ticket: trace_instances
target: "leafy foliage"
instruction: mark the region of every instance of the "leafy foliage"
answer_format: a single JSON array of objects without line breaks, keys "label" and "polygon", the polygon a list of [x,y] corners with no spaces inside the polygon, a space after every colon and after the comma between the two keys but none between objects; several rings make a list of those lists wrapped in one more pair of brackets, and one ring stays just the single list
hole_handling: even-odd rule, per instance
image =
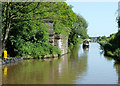
[{"label": "leafy foliage", "polygon": [[99,38],[99,42],[103,49],[104,49],[105,53],[104,52],[105,55],[114,57],[115,59],[120,61],[120,31],[118,31],[118,33],[110,35],[110,37],[104,37],[106,36],[100,37]]},{"label": "leafy foliage", "polygon": [[54,25],[54,30],[55,34],[60,34],[64,35],[69,36],[69,42],[70,46],[73,45],[77,44],[79,40],[78,35],[82,36],[80,37],[82,38],[86,38],[88,37],[87,33],[87,29],[86,29],[88,25],[84,18],[80,16],[75,14],[72,10],[72,6],[68,6],[65,2],[41,2],[37,3],[29,2],[24,3],[20,2],[4,2],[2,8],[3,6],[2,15],[3,19],[2,20],[3,23],[2,28],[3,28],[2,32],[2,36],[3,48],[7,49],[8,53],[11,56],[29,56],[37,58],[40,58],[45,55],[50,54],[59,54],[60,56],[60,51],[57,47],[53,46],[48,43],[49,37],[49,33],[48,29],[44,23],[48,22],[53,21]]}]

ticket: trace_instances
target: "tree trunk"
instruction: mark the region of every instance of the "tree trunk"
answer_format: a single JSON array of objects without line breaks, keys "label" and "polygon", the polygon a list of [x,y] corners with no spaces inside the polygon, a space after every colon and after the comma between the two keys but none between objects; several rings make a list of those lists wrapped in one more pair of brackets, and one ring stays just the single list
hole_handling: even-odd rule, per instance
[{"label": "tree trunk", "polygon": [[3,49],[4,50],[8,36],[9,32],[10,24],[10,22],[7,27],[6,25],[5,31],[5,35],[4,33],[2,45]]},{"label": "tree trunk", "polygon": [[2,43],[2,51],[4,51],[6,44],[6,43],[8,36],[10,28],[10,24],[11,20],[9,17],[9,11],[8,6],[9,8],[9,2],[7,3],[6,12],[6,24],[4,30],[3,38]]}]

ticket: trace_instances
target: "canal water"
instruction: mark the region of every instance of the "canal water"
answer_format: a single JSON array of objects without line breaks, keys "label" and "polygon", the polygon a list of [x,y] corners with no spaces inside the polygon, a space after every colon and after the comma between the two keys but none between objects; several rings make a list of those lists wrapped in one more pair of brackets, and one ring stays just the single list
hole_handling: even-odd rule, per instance
[{"label": "canal water", "polygon": [[118,84],[120,81],[120,66],[119,64],[115,64],[115,61],[109,57],[105,57],[103,54],[103,52],[100,48],[100,45],[97,43],[90,43],[90,45],[89,49],[83,50],[82,46],[81,44],[74,47],[71,53],[65,55],[60,58],[49,59],[45,60],[27,60],[21,61],[23,62],[9,64],[2,67],[2,83],[5,84]]}]

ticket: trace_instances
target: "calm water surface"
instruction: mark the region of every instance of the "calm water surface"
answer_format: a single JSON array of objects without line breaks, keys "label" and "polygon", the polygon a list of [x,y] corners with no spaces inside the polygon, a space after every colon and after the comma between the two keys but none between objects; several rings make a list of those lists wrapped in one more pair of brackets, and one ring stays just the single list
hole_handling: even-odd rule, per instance
[{"label": "calm water surface", "polygon": [[70,54],[67,54],[57,59],[39,60],[28,60],[21,62],[7,65],[2,67],[2,83],[5,84],[118,84],[120,81],[120,65],[116,64],[115,63],[111,58],[107,57],[104,56],[102,50],[100,50],[100,45],[97,43],[90,43],[90,45],[89,50],[83,50],[82,45],[79,45],[75,47],[74,48]]}]

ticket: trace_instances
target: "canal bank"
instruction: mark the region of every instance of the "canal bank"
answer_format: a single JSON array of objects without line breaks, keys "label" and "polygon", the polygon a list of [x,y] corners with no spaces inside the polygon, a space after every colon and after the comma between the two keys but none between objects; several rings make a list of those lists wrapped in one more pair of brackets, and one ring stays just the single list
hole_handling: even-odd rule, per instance
[{"label": "canal bank", "polygon": [[[2,71],[2,83],[5,84],[118,84],[120,81],[119,77],[120,73],[120,67],[118,64],[114,64],[114,60],[106,57],[104,55],[100,49],[100,45],[97,43],[90,43],[89,50],[87,51],[82,49],[82,45],[81,44],[74,47],[70,54],[67,54],[57,59],[51,59],[50,61],[38,60],[25,60],[22,62],[21,62],[14,64],[14,63],[3,66]],[[4,72],[7,67],[7,73],[4,73]]]}]

